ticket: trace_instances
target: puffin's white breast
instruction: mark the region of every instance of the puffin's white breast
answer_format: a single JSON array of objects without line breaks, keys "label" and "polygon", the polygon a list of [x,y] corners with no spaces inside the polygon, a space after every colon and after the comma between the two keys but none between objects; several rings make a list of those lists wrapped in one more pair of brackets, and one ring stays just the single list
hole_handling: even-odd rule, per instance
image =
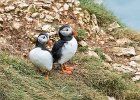
[{"label": "puffin's white breast", "polygon": [[72,58],[76,52],[78,47],[77,41],[73,36],[72,40],[71,40],[64,44],[64,46],[62,48],[62,56],[58,62],[58,63],[62,64],[66,62]]},{"label": "puffin's white breast", "polygon": [[52,55],[50,54],[51,53],[45,50],[42,50],[42,49],[38,47],[39,48],[34,48],[34,49],[30,51],[29,56],[30,59],[33,64],[38,67],[42,69],[44,69],[50,71],[52,69],[53,61]]}]

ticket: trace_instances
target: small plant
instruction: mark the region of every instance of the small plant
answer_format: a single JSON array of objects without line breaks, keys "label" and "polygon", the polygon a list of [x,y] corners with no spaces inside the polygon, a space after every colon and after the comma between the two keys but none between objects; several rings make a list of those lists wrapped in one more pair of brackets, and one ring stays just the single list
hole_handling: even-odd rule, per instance
[{"label": "small plant", "polygon": [[79,52],[84,52],[88,51],[88,46],[82,46],[84,47],[80,47],[78,48]]},{"label": "small plant", "polygon": [[100,57],[102,60],[105,60],[106,58],[104,54],[103,53],[102,49],[100,48],[96,48],[95,51]]},{"label": "small plant", "polygon": [[82,29],[79,29],[78,32],[78,40],[86,39],[88,35],[86,34],[86,30]]}]

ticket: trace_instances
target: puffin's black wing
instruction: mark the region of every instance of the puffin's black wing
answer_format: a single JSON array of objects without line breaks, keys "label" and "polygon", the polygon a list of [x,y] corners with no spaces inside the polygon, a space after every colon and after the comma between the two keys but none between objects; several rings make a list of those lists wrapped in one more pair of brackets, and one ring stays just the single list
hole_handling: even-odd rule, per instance
[{"label": "puffin's black wing", "polygon": [[54,60],[54,62],[56,62],[61,58],[62,54],[62,47],[65,45],[63,44],[67,42],[66,41],[60,40],[58,40],[54,45],[52,49],[52,53]]}]

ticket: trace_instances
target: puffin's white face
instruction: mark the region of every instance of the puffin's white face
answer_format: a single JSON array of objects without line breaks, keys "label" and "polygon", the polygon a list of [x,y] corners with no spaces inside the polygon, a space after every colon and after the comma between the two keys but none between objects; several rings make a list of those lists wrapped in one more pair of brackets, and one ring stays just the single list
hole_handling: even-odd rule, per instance
[{"label": "puffin's white face", "polygon": [[38,42],[42,43],[41,44],[45,43],[49,40],[49,36],[46,32],[45,34],[42,34],[38,36]]},{"label": "puffin's white face", "polygon": [[61,31],[60,29],[60,33],[64,36],[70,36],[71,35],[73,31],[71,27],[64,27]]}]

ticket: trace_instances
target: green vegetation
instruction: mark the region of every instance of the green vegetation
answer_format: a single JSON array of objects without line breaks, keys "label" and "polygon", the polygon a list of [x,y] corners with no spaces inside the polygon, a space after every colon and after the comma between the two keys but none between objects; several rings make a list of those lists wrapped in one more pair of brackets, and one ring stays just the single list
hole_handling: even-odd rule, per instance
[{"label": "green vegetation", "polygon": [[86,30],[82,29],[78,29],[78,35],[77,39],[80,40],[86,39],[88,36],[86,32]]},{"label": "green vegetation", "polygon": [[84,80],[87,86],[88,86],[94,89],[97,89],[98,91],[110,96],[114,96],[114,97],[119,99],[120,100],[139,100],[140,96],[140,90],[137,88],[140,88],[140,87],[139,87],[134,83],[130,80],[128,79],[130,79],[130,75],[125,75],[120,73],[114,72],[116,71],[110,72],[112,71],[106,70],[106,69],[102,64],[101,65],[102,61],[93,57],[83,57],[85,58],[81,58],[82,64],[80,65],[83,65],[88,71],[88,73],[84,75]]},{"label": "green vegetation", "polygon": [[140,37],[139,32],[134,31],[130,29],[127,29],[125,25],[119,21],[119,19],[114,16],[112,12],[107,10],[103,5],[99,5],[95,4],[93,0],[80,0],[81,4],[81,8],[85,9],[85,10],[89,11],[89,12],[91,15],[94,14],[96,15],[99,26],[104,27],[106,31],[106,27],[112,23],[114,22],[118,22],[121,27],[122,28],[115,29],[114,31],[110,32],[108,32],[108,34],[113,35],[116,39],[126,37],[124,38],[128,38],[130,39],[138,42],[140,41]]},{"label": "green vegetation", "polygon": [[139,32],[134,31],[129,29],[123,28],[119,28],[121,29],[114,30],[113,32],[109,32],[108,34],[112,35],[117,39],[122,38],[126,37],[124,38],[130,38],[128,39],[132,40],[136,42],[139,42],[140,40],[140,36]]},{"label": "green vegetation", "polygon": [[80,0],[81,4],[81,6],[82,8],[87,10],[87,12],[88,10],[91,15],[94,14],[97,16],[97,20],[99,25],[100,26],[104,27],[109,25],[111,23],[115,21],[119,22],[120,23],[118,19],[114,16],[113,15],[110,11],[109,11],[102,5],[98,5],[93,2],[93,0]]},{"label": "green vegetation", "polygon": [[106,59],[104,54],[103,53],[102,49],[100,48],[96,48],[95,51],[100,57],[103,61],[104,60]]},{"label": "green vegetation", "polygon": [[88,46],[82,46],[84,47],[79,47],[78,50],[80,52],[84,52],[88,51]]},{"label": "green vegetation", "polygon": [[61,73],[57,70],[53,70],[50,75],[48,80],[45,80],[44,76],[41,75],[41,73],[37,73],[32,65],[27,61],[19,57],[15,57],[8,54],[2,54],[1,52],[0,57],[0,76],[1,74],[0,81],[0,97],[4,100],[19,100],[17,99],[24,100],[44,100],[49,99],[58,100],[106,100],[108,99],[104,96],[110,95],[108,96],[113,96],[121,100],[139,100],[140,96],[140,88],[134,83],[129,80],[129,77],[119,74],[121,73],[112,72],[108,70],[102,65],[102,61],[93,57],[82,56],[79,53],[74,57],[72,62],[73,64],[78,63],[78,69],[74,71],[73,75],[66,75]]},{"label": "green vegetation", "polygon": [[97,90],[92,89],[85,84],[83,80],[82,73],[75,72],[73,75],[67,75],[63,74],[58,71],[52,71],[51,76],[50,74],[49,80],[45,80],[44,76],[40,75],[42,74],[36,72],[34,67],[27,61],[19,57],[15,57],[8,54],[4,54],[0,53],[0,64],[1,62],[0,69],[0,99],[5,100],[47,100],[45,99],[49,100],[53,99],[54,100],[83,100],[88,99],[86,100],[91,100],[95,98],[97,100],[106,100],[105,96],[101,93],[96,91]]}]

